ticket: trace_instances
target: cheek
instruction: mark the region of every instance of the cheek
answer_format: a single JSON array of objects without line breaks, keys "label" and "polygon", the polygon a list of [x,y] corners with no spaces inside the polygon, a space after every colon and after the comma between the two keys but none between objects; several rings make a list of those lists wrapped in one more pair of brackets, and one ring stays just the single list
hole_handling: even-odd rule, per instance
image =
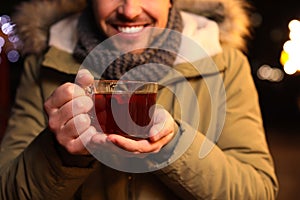
[{"label": "cheek", "polygon": [[[158,3],[154,4],[153,2],[153,7],[152,5],[151,9],[148,9],[149,13],[151,13],[152,17],[156,19],[157,23],[157,26],[161,28],[165,28],[167,24],[168,20],[169,10],[171,8],[171,4],[168,2],[164,3],[160,2],[162,3]],[[157,6],[158,5],[160,6]]]},{"label": "cheek", "polygon": [[118,5],[116,1],[112,0],[94,0],[93,3],[93,11],[95,16],[98,21],[105,21],[111,14],[112,13],[116,10],[117,6]]},{"label": "cheek", "polygon": [[[167,12],[164,10],[163,9],[161,13],[160,11],[160,15],[157,15],[155,16],[157,20],[158,26],[158,27],[163,28],[165,28],[167,24],[168,20],[168,12]],[[158,11],[157,13],[159,13]]]},{"label": "cheek", "polygon": [[103,21],[107,18],[108,14],[108,13],[103,7],[99,6],[97,7],[95,7],[94,10],[94,14],[97,20],[99,21]]},{"label": "cheek", "polygon": [[110,13],[111,12],[107,12],[110,10],[104,8],[100,6],[95,6],[94,9],[94,13],[96,21],[96,22],[98,25],[102,30],[106,30],[107,29],[105,21],[106,21]]}]

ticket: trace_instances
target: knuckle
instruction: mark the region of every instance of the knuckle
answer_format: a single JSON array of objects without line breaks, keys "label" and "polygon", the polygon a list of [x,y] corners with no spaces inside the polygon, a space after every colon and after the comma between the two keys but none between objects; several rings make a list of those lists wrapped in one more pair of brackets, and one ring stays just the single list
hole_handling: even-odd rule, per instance
[{"label": "knuckle", "polygon": [[77,99],[73,101],[73,105],[72,105],[74,110],[82,110],[85,106],[84,102],[81,100]]},{"label": "knuckle", "polygon": [[73,105],[72,105],[74,110],[77,111],[86,113],[87,112],[92,108],[93,104],[92,100],[88,97],[87,96],[83,96],[79,98],[77,98],[73,101]]},{"label": "knuckle", "polygon": [[44,102],[43,106],[48,115],[52,114],[56,109],[53,107],[53,101],[52,97],[50,97]]},{"label": "knuckle", "polygon": [[69,83],[65,83],[64,86],[64,90],[63,92],[64,96],[65,96],[70,99],[73,97],[74,91],[74,84],[67,82]]},{"label": "knuckle", "polygon": [[51,109],[49,103],[50,105],[49,100],[46,100],[44,104],[44,108],[49,115]]},{"label": "knuckle", "polygon": [[90,125],[91,121],[88,115],[86,114],[81,114],[77,116],[74,119],[75,128],[78,130],[76,131],[81,130],[78,132],[82,132],[82,131],[87,129]]},{"label": "knuckle", "polygon": [[90,125],[91,121],[91,120],[88,114],[82,114],[81,116],[81,120],[84,125]]},{"label": "knuckle", "polygon": [[51,130],[55,132],[56,132],[60,129],[58,128],[59,126],[57,124],[57,120],[52,117],[50,117],[48,121],[48,125],[50,129]]},{"label": "knuckle", "polygon": [[84,97],[86,100],[86,106],[87,110],[85,111],[89,111],[94,105],[93,101],[90,97],[86,96]]}]

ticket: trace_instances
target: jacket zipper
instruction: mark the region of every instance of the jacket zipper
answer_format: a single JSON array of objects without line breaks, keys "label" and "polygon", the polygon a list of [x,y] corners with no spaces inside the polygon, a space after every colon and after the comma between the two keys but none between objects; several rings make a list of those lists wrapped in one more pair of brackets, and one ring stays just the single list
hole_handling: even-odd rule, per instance
[{"label": "jacket zipper", "polygon": [[132,189],[133,185],[133,178],[134,180],[133,174],[129,174],[128,177],[127,192],[127,199],[129,200],[133,200],[133,187]]}]

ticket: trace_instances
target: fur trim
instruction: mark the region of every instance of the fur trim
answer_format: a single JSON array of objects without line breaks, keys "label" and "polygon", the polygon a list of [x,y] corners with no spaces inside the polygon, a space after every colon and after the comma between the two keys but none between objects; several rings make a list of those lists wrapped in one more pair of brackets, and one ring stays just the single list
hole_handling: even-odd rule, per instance
[{"label": "fur trim", "polygon": [[251,37],[251,32],[250,21],[249,17],[248,12],[251,8],[250,4],[243,0],[177,0],[175,2],[178,7],[183,10],[204,16],[215,21],[219,24],[220,34],[220,40],[223,45],[227,45],[235,47],[246,52],[247,48],[247,39]]},{"label": "fur trim", "polygon": [[16,9],[15,13],[12,16],[12,20],[16,25],[16,32],[22,41],[23,45],[21,51],[23,55],[32,53],[36,54],[40,54],[47,48],[48,44],[49,30],[51,25],[63,18],[74,13],[81,11],[86,5],[86,0],[33,0],[21,3]]},{"label": "fur trim", "polygon": [[[27,54],[34,53],[38,54],[43,52],[47,48],[48,44],[49,29],[52,24],[67,16],[80,11],[86,6],[86,0],[32,0],[21,3],[16,9],[12,17],[13,21],[16,25],[16,31],[23,42],[22,55]],[[180,9],[204,16],[217,22],[220,28],[220,39],[222,44],[238,48],[246,52],[246,40],[250,35],[250,22],[247,14],[247,10],[249,7],[245,0],[175,0],[175,5]]]}]

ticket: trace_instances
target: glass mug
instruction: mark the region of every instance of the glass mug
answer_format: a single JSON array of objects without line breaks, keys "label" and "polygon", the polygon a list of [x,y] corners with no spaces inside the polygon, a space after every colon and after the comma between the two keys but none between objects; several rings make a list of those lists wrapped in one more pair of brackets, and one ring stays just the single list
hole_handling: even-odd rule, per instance
[{"label": "glass mug", "polygon": [[121,80],[95,80],[91,89],[91,93],[94,103],[94,113],[92,118],[92,122],[96,129],[106,134],[117,134],[136,139],[143,138],[147,138],[152,124],[153,113],[154,113],[158,88],[158,84],[154,82],[133,81]]}]

